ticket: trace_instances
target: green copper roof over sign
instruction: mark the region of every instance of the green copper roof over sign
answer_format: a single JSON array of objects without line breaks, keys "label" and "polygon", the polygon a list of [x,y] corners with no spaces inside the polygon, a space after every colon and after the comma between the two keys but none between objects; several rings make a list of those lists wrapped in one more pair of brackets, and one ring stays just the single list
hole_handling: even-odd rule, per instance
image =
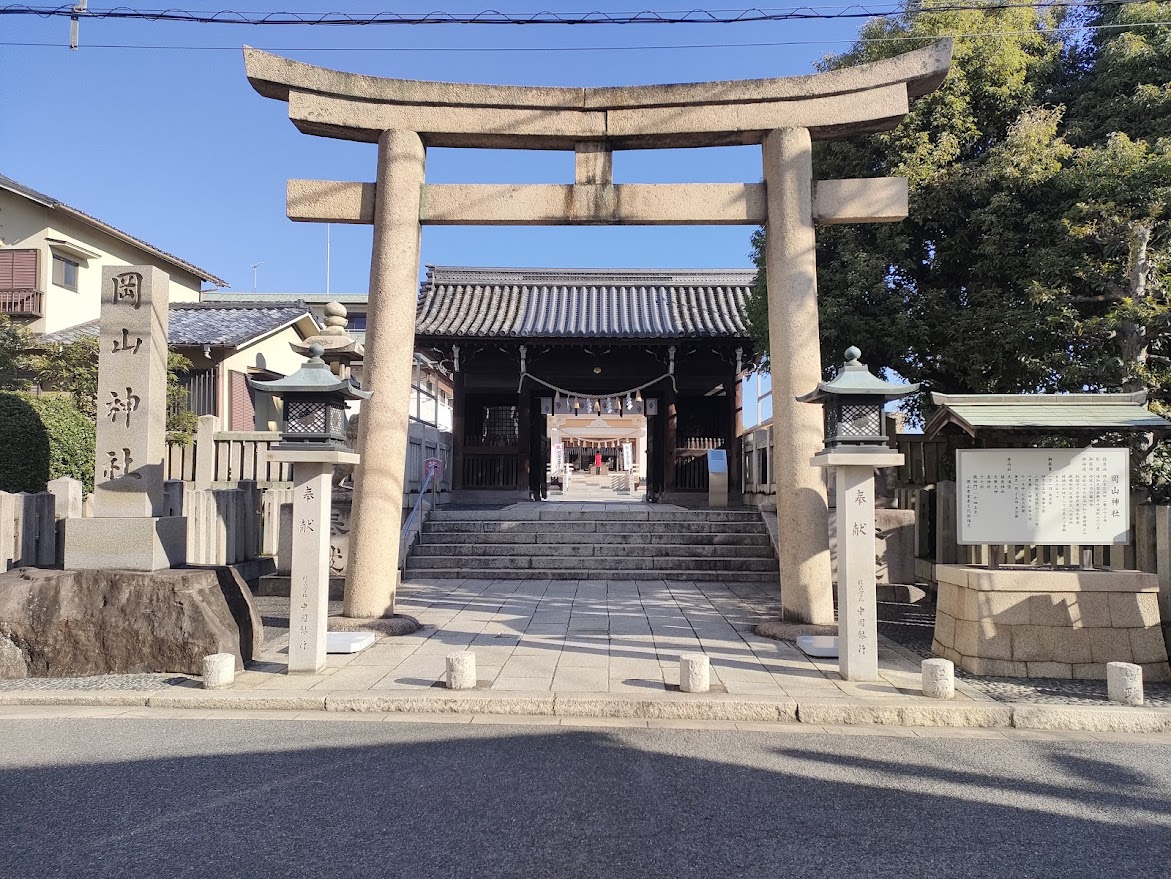
[{"label": "green copper roof over sign", "polygon": [[973,437],[980,431],[1042,431],[1063,432],[1086,431],[1159,432],[1171,429],[1171,422],[1145,408],[1146,392],[1123,394],[1032,394],[1010,395],[958,395],[932,394],[932,400],[940,408],[925,425],[924,434],[930,438],[949,424],[955,424]]}]

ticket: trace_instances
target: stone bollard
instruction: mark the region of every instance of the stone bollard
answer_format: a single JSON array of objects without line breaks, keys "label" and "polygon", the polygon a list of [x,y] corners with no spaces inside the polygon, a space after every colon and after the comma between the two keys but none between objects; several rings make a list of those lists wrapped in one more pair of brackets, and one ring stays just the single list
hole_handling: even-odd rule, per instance
[{"label": "stone bollard", "polygon": [[707,654],[693,653],[680,656],[680,691],[694,693],[708,692],[710,688],[710,662]]},{"label": "stone bollard", "polygon": [[229,687],[233,685],[236,663],[236,657],[229,653],[216,653],[205,657],[203,661],[203,688],[208,689],[220,689]]},{"label": "stone bollard", "polygon": [[474,689],[477,683],[475,654],[469,651],[447,654],[446,661],[446,681],[448,689]]},{"label": "stone bollard", "polygon": [[922,661],[922,692],[925,697],[940,699],[951,699],[955,696],[954,677],[954,664],[949,660],[937,658]]},{"label": "stone bollard", "polygon": [[1144,702],[1143,677],[1141,666],[1132,663],[1120,662],[1108,662],[1107,667],[1107,676],[1108,694],[1110,701],[1132,706],[1141,706]]}]

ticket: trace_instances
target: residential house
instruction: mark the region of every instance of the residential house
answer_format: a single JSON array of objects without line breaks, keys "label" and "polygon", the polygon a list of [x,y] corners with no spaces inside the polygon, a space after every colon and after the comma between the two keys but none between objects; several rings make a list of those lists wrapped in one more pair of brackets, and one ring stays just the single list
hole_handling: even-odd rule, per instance
[{"label": "residential house", "polygon": [[[214,303],[180,302],[170,305],[168,339],[170,349],[192,360],[193,369],[182,378],[188,392],[188,408],[199,415],[217,415],[224,431],[271,431],[280,429],[280,406],[271,396],[250,389],[247,378],[272,379],[293,373],[305,360],[293,351],[289,343],[300,342],[319,331],[316,322],[305,305],[259,302]],[[98,334],[99,322],[95,320],[44,336],[46,341],[66,343]]]},{"label": "residential house", "polygon": [[96,319],[100,313],[100,285],[103,265],[152,265],[170,275],[170,302],[199,302],[202,284],[226,286],[226,282],[209,272],[90,215],[6,177],[0,176],[0,311],[23,323],[34,333],[49,334]]}]

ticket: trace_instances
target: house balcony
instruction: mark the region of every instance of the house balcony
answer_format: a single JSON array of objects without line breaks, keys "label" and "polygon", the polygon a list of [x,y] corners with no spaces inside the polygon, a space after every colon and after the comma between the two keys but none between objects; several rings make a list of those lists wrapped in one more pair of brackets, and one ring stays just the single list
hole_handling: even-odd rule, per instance
[{"label": "house balcony", "polygon": [[12,317],[39,318],[43,316],[43,292],[35,289],[0,289],[0,313],[6,314]]}]

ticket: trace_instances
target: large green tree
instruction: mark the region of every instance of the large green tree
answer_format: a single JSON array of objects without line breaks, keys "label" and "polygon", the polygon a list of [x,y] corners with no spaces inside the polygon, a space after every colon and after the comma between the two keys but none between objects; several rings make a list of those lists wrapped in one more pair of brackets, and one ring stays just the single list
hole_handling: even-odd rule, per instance
[{"label": "large green tree", "polygon": [[[1167,139],[1171,46],[1166,28],[1146,25],[1171,18],[1171,3],[1104,7],[1073,18],[1023,8],[932,12],[928,3],[912,5],[904,16],[870,23],[850,52],[826,59],[825,69],[877,60],[941,36],[957,35],[952,71],[940,90],[919,100],[900,126],[885,134],[817,145],[814,166],[818,177],[905,176],[910,180],[910,218],[897,224],[825,227],[817,233],[823,352],[829,367],[848,343],[860,345],[868,361],[932,389],[953,392],[1005,392],[1148,387],[1155,398],[1171,397],[1165,279],[1171,158]],[[761,274],[751,316],[759,342],[767,346],[767,309]],[[759,266],[764,232],[753,238]]]}]

